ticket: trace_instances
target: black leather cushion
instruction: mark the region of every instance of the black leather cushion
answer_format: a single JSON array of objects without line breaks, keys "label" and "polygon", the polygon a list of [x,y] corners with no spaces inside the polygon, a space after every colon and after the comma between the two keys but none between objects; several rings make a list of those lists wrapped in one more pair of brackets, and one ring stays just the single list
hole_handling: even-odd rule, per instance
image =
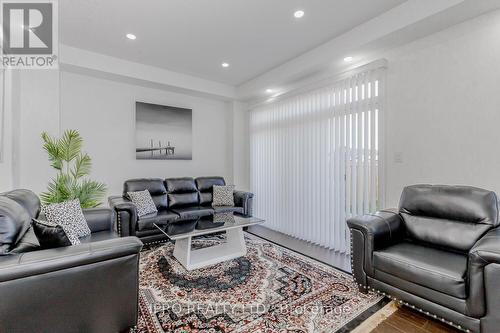
[{"label": "black leather cushion", "polygon": [[243,207],[225,206],[216,206],[218,207],[213,207],[215,213],[229,213],[231,212],[236,213],[243,214]]},{"label": "black leather cushion", "polygon": [[[154,229],[149,229],[141,231],[137,231],[136,234],[136,236],[140,238],[141,240],[145,237],[153,236],[163,234],[158,228],[152,228]],[[170,223],[173,224],[174,224],[182,222],[183,221],[179,221],[175,223]],[[164,225],[160,227],[164,227],[163,228],[167,225]],[[168,238],[167,239],[168,241]]]},{"label": "black leather cushion", "polygon": [[207,219],[200,219],[197,224],[196,227],[197,230],[206,230],[215,228],[223,226],[225,223],[226,222],[215,221]]},{"label": "black leather cushion", "polygon": [[134,192],[146,190],[150,192],[152,198],[158,210],[162,209],[166,209],[168,206],[168,202],[167,191],[164,183],[162,179],[153,178],[149,179],[145,178],[139,179],[131,179],[124,182],[123,192],[123,196],[129,199],[127,193],[130,192]]},{"label": "black leather cushion", "polygon": [[213,176],[215,177],[200,177],[196,178],[195,182],[197,187],[200,192],[212,192],[212,189],[214,185],[222,186],[226,185],[223,177]]},{"label": "black leather cushion", "polygon": [[194,220],[189,220],[183,221],[176,223],[167,225],[164,230],[167,234],[172,235],[176,235],[190,232],[195,230],[196,224],[197,226],[198,220],[196,219],[192,219]]},{"label": "black leather cushion", "polygon": [[137,224],[138,230],[145,230],[154,228],[153,223],[158,225],[162,225],[167,224],[176,220],[179,218],[179,215],[169,210],[161,210],[156,213],[147,214],[138,218]]},{"label": "black leather cushion", "polygon": [[115,215],[114,210],[107,208],[102,207],[98,208],[92,208],[84,209],[83,212],[86,221],[92,233],[100,231],[111,230],[113,229],[113,225],[116,218]]},{"label": "black leather cushion", "polygon": [[402,242],[382,250],[373,252],[373,262],[374,268],[397,277],[458,298],[464,299],[467,297],[466,286],[467,256],[452,252],[448,252],[430,247],[406,242]]},{"label": "black leather cushion", "polygon": [[213,193],[211,192],[200,192],[199,195],[199,200],[201,205],[207,206],[211,206],[213,199]]},{"label": "black leather cushion", "polygon": [[463,186],[427,185],[415,185],[404,188],[401,198],[399,208],[404,221],[408,236],[413,239],[424,242],[467,252],[481,236],[493,227],[498,225],[498,203],[496,193],[478,188]]},{"label": "black leather cushion", "polygon": [[198,191],[196,187],[194,179],[189,177],[185,177],[183,178],[170,178],[165,180],[165,182],[168,193],[185,193],[196,192]]},{"label": "black leather cushion", "polygon": [[72,244],[65,231],[60,225],[46,221],[44,221],[33,219],[33,229],[36,235],[41,247],[44,249],[54,248],[73,245]]},{"label": "black leather cushion", "polygon": [[94,232],[90,235],[85,237],[80,238],[80,242],[83,244],[85,243],[89,243],[103,241],[111,239],[117,238],[120,236],[113,230],[104,230],[102,231]]},{"label": "black leather cushion", "polygon": [[195,180],[197,188],[200,192],[200,205],[211,205],[212,202],[213,188],[214,185],[223,186],[225,185],[225,181],[223,177],[199,177]]},{"label": "black leather cushion", "polygon": [[186,177],[184,178],[170,178],[165,180],[166,187],[168,192],[169,204],[169,208],[176,208],[186,206],[195,206],[199,205],[199,194],[195,184],[194,178]]},{"label": "black leather cushion", "polygon": [[170,194],[169,192],[168,196],[170,205],[168,206],[171,208],[176,208],[186,206],[193,206],[193,205],[197,206],[199,203],[198,192],[192,192],[192,193]]},{"label": "black leather cushion", "polygon": [[210,208],[201,206],[192,206],[188,207],[184,207],[172,208],[172,211],[179,215],[181,219],[186,219],[195,218],[203,216],[208,216],[213,214],[214,210]]},{"label": "black leather cushion", "polygon": [[498,203],[496,194],[494,192],[473,187],[465,186],[429,185],[412,185],[404,188],[399,204],[400,212],[413,215],[446,219],[466,222],[487,224],[493,226],[498,226]]},{"label": "black leather cushion", "polygon": [[411,238],[423,242],[456,250],[468,252],[481,236],[491,229],[490,225],[474,223],[459,222],[455,220],[451,220],[416,216],[405,214],[401,214],[405,224],[407,234]]},{"label": "black leather cushion", "polygon": [[5,196],[0,196],[0,255],[7,254],[24,235],[31,225],[31,217],[27,211],[19,204],[15,201]]},{"label": "black leather cushion", "polygon": [[37,218],[40,212],[40,201],[37,195],[33,192],[29,190],[25,189],[17,189],[2,194],[2,196],[5,196],[15,201],[19,204],[24,208],[25,208],[32,218]]}]

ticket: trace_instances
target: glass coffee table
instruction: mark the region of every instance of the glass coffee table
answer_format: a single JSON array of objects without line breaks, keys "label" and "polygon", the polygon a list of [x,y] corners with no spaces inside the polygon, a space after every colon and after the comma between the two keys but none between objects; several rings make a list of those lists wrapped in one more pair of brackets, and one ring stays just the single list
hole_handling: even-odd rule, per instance
[{"label": "glass coffee table", "polygon": [[[263,223],[264,220],[253,217],[244,217],[227,213],[223,213],[191,220],[163,225],[154,224],[155,227],[162,231],[167,237],[175,242],[173,256],[188,270],[192,270],[204,267],[240,257],[245,256],[247,252],[246,245],[244,238],[243,228],[254,225]],[[200,249],[192,249],[192,237],[212,234],[220,232],[226,232],[226,241],[222,244]]]}]

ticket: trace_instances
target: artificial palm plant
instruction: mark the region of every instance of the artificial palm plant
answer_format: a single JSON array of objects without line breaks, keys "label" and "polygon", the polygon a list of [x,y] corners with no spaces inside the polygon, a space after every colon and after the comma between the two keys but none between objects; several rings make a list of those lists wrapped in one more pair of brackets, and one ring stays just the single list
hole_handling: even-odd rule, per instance
[{"label": "artificial palm plant", "polygon": [[48,190],[40,195],[41,201],[45,205],[62,202],[75,199],[79,199],[82,208],[91,208],[99,206],[106,192],[106,186],[102,183],[88,179],[91,169],[91,159],[88,154],[81,152],[83,140],[80,135],[76,130],[66,130],[61,138],[54,138],[50,136],[45,132],[41,135],[44,142],[43,148],[47,153],[52,167],[58,171],[56,177],[51,180],[48,186]]}]

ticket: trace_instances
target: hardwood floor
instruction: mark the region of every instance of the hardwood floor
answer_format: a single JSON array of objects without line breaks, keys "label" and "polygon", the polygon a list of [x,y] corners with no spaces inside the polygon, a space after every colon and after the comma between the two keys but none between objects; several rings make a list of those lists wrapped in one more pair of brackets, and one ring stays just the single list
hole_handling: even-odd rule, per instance
[{"label": "hardwood floor", "polygon": [[293,237],[284,234],[259,225],[249,227],[248,231],[267,240],[295,251],[339,269],[351,274],[350,259],[348,255],[327,249]]},{"label": "hardwood floor", "polygon": [[407,307],[401,307],[374,329],[371,333],[459,333],[460,331],[452,327],[434,319],[423,315],[418,312]]},{"label": "hardwood floor", "polygon": [[[350,261],[350,256],[336,252],[289,236],[276,231],[271,230],[263,226],[257,225],[249,228],[248,232],[256,235],[290,249],[342,270],[349,273],[351,272]],[[406,307],[401,307],[385,320],[371,332],[374,333],[454,333],[461,332],[450,326],[444,324],[429,317],[423,315],[418,312]]]}]

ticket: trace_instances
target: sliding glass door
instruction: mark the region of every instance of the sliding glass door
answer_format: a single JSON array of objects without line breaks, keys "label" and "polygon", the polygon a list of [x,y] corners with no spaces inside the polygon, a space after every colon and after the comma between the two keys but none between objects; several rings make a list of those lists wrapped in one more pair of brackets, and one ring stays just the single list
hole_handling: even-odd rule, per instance
[{"label": "sliding glass door", "polygon": [[375,211],[380,205],[380,180],[379,119],[382,113],[383,89],[383,68],[359,73],[325,88],[305,93],[256,108],[250,111],[251,186],[254,193],[255,215],[266,219],[266,227],[342,252],[348,252],[348,233],[345,222],[350,216]]}]

